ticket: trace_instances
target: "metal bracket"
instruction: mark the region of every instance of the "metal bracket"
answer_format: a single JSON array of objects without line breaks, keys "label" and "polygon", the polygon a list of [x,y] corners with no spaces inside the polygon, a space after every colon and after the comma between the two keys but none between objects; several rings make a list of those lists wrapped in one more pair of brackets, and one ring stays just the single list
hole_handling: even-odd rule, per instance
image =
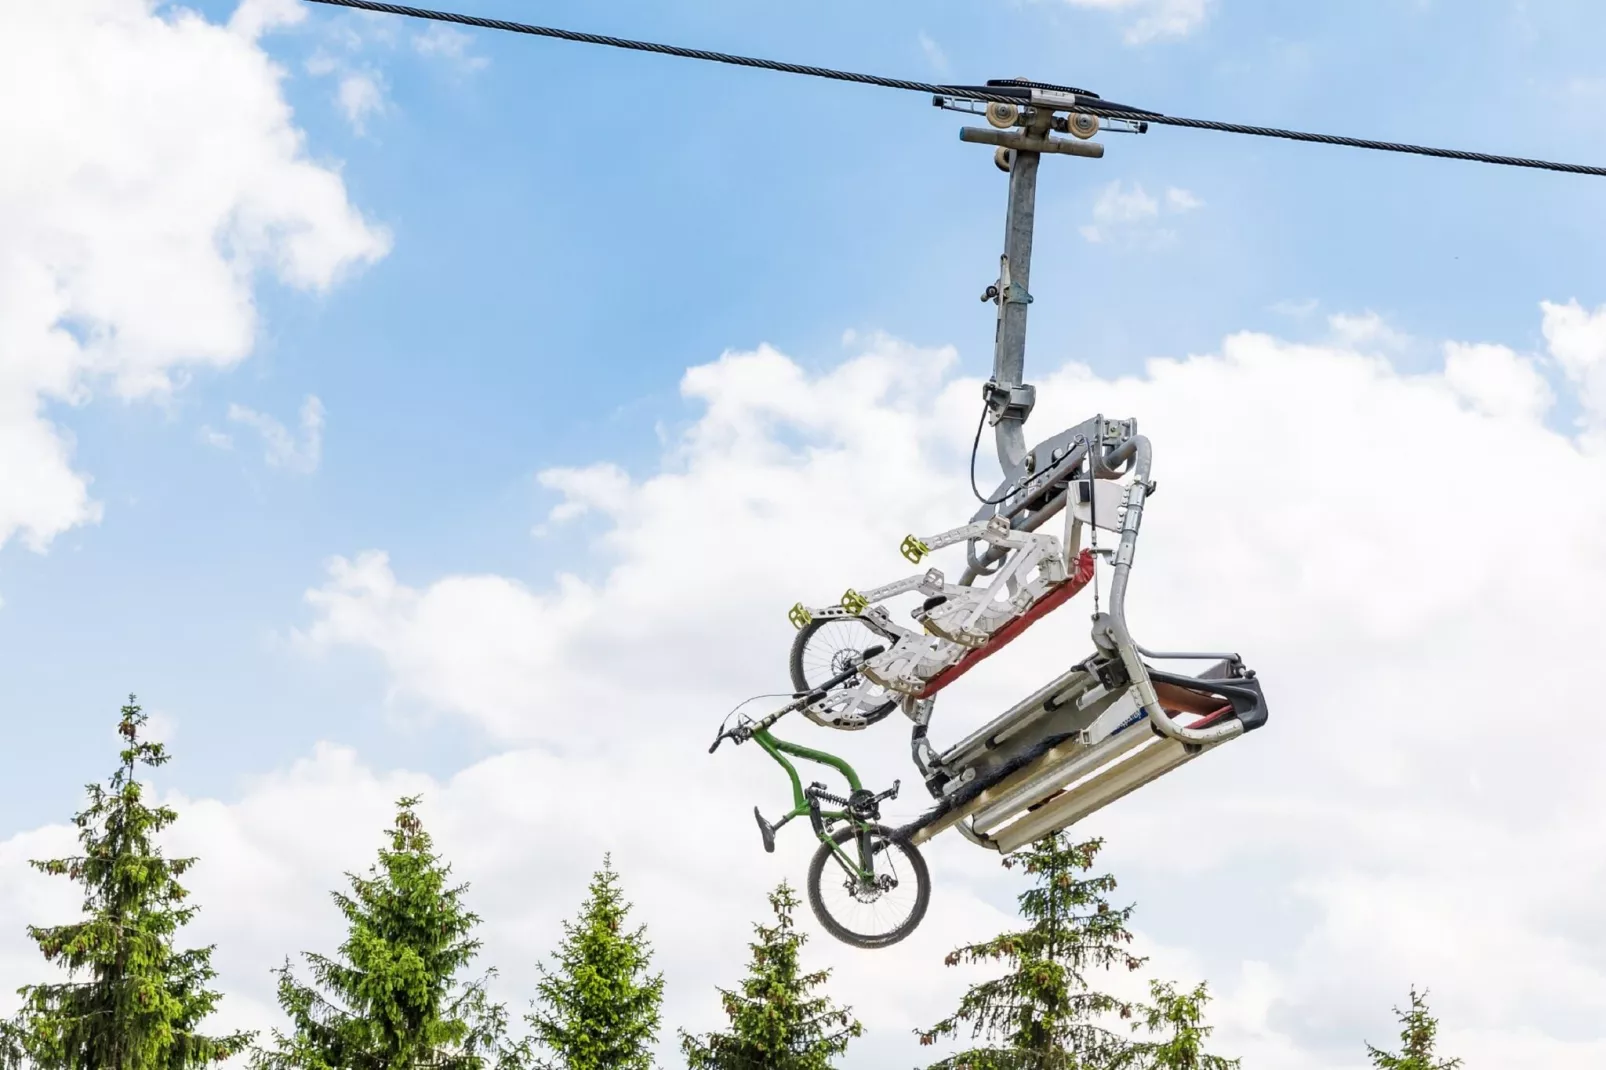
[{"label": "metal bracket", "polygon": [[[1004,285],[1002,293],[1002,303],[1007,304],[1028,305],[1035,300],[1023,285],[1008,280]],[[981,301],[999,303],[1000,299],[1000,287],[997,283],[989,285],[981,296]]]},{"label": "metal bracket", "polygon": [[995,426],[1003,419],[1008,418],[1023,421],[1028,417],[1035,405],[1035,387],[1029,384],[1023,384],[1004,387],[991,378],[983,386],[983,394],[990,416],[990,423]]},{"label": "metal bracket", "polygon": [[1032,303],[1034,299],[1020,283],[1011,282],[1004,288],[1003,301],[1008,304],[1017,304],[1024,305]]}]

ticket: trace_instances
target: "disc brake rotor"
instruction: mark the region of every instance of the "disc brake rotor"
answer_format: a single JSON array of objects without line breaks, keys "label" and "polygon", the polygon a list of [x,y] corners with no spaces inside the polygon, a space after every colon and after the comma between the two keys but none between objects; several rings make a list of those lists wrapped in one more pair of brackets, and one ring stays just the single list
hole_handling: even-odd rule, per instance
[{"label": "disc brake rotor", "polygon": [[859,903],[872,904],[884,894],[894,889],[897,885],[897,879],[889,874],[879,874],[872,883],[854,877],[844,881],[844,889]]}]

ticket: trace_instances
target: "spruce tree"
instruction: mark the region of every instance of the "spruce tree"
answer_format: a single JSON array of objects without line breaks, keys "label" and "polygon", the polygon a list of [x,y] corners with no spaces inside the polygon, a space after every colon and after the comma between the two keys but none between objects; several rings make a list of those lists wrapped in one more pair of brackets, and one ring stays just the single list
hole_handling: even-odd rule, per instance
[{"label": "spruce tree", "polygon": [[1439,1022],[1428,1011],[1425,992],[1419,994],[1412,985],[1410,992],[1410,1009],[1404,1012],[1395,1006],[1394,1011],[1403,1027],[1400,1036],[1402,1047],[1398,1055],[1383,1051],[1367,1043],[1367,1050],[1373,1066],[1385,1070],[1455,1070],[1463,1064],[1459,1058],[1437,1059],[1434,1050]]},{"label": "spruce tree", "polygon": [[945,964],[1005,962],[1011,967],[1005,975],[970,987],[954,1014],[927,1030],[916,1030],[922,1045],[959,1033],[962,1023],[969,1022],[972,1039],[986,1037],[990,1044],[961,1051],[932,1065],[931,1070],[1069,1070],[1116,1065],[1130,1052],[1130,1041],[1100,1022],[1111,1014],[1130,1019],[1133,1005],[1092,987],[1090,971],[1120,966],[1136,971],[1145,961],[1127,950],[1133,938],[1126,926],[1133,908],[1113,909],[1105,897],[1117,886],[1112,876],[1085,877],[1103,844],[1099,839],[1074,844],[1060,831],[1003,860],[1005,867],[1021,867],[1036,883],[1019,896],[1019,909],[1029,926],[950,953]]},{"label": "spruce tree", "polygon": [[610,857],[605,855],[602,869],[594,874],[577,921],[564,923],[565,937],[555,955],[556,970],[537,964],[541,977],[535,1011],[524,1017],[533,1030],[533,1041],[547,1050],[553,1058],[536,1060],[536,1066],[558,1070],[648,1070],[653,1064],[651,1048],[657,1038],[664,981],[661,974],[647,975],[652,953],[643,926],[627,932],[624,925],[631,906],[624,901]]},{"label": "spruce tree", "polygon": [[1213,1029],[1202,1024],[1204,1007],[1209,1001],[1207,986],[1202,982],[1189,992],[1177,992],[1172,984],[1150,981],[1150,992],[1153,1003],[1139,1011],[1139,1021],[1133,1023],[1133,1031],[1144,1028],[1151,1034],[1170,1034],[1159,1040],[1136,1042],[1116,1060],[1115,1066],[1138,1068],[1142,1070],[1238,1070],[1242,1061],[1208,1054],[1203,1051],[1203,1043]]},{"label": "spruce tree", "polygon": [[23,1008],[0,1032],[0,1066],[31,1066],[41,1070],[178,1070],[221,1062],[250,1043],[251,1034],[207,1036],[198,1030],[217,1005],[219,994],[206,986],[216,977],[210,963],[213,947],[175,950],[176,933],[196,915],[178,879],[196,863],[194,858],[164,858],[154,837],[178,819],[172,808],[148,805],[136,774],[139,766],[159,767],[169,759],[163,745],[139,737],[147,718],[132,695],[120,712],[121,762],[106,785],[88,784],[89,806],[74,817],[83,855],[30,863],[45,874],[64,876],[83,887],[83,920],[52,927],[29,926],[26,930],[47,961],[66,968],[68,980],[22,987]]},{"label": "spruce tree", "polygon": [[720,989],[724,1010],[730,1022],[730,1031],[699,1037],[680,1031],[681,1045],[690,1070],[829,1070],[834,1058],[844,1053],[851,1039],[862,1035],[862,1027],[847,1008],[837,1009],[828,998],[810,995],[829,978],[829,970],[802,974],[798,953],[807,936],[795,929],[792,914],[799,901],[784,881],[768,898],[777,921],[773,926],[756,925],[757,939],[750,944],[753,959],[739,991]]},{"label": "spruce tree", "polygon": [[493,971],[467,984],[457,977],[475,958],[482,944],[469,936],[481,920],[462,905],[466,885],[447,886],[451,866],[442,863],[416,812],[418,797],[401,798],[387,844],[365,878],[347,873],[352,894],[331,893],[349,928],[337,958],[303,953],[314,982],[306,985],[295,979],[288,961],[278,970],[278,1002],[293,1024],[289,1036],[275,1029],[273,1047],[256,1051],[252,1066],[264,1070],[472,1070],[515,1065],[515,1050],[505,1044],[506,1010],[490,1001],[483,986]]}]

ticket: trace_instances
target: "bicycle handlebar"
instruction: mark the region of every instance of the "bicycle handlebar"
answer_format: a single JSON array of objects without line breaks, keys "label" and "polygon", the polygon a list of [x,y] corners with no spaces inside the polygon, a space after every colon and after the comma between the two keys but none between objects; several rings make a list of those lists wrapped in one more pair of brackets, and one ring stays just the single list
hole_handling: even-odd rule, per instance
[{"label": "bicycle handlebar", "polygon": [[800,694],[790,703],[759,721],[749,725],[740,725],[732,729],[723,729],[719,732],[709,750],[710,754],[714,753],[726,737],[732,738],[738,745],[755,732],[766,729],[788,713],[817,701],[830,689],[857,675],[862,664],[884,652],[885,646],[877,645],[864,650],[854,665],[807,692]]}]

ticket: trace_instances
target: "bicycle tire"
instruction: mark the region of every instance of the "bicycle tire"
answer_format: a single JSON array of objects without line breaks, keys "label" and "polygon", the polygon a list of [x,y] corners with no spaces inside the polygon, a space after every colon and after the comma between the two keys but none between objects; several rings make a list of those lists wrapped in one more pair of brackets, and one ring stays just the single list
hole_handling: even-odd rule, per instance
[{"label": "bicycle tire", "polygon": [[[789,672],[795,692],[800,694],[811,690],[811,685],[803,665],[803,659],[809,640],[825,626],[844,621],[852,621],[871,631],[875,631],[854,617],[827,617],[813,619],[795,634],[789,654]],[[897,699],[889,699],[887,702],[864,714],[865,727],[877,723],[891,713],[897,705]]]},{"label": "bicycle tire", "polygon": [[[811,909],[822,926],[836,939],[860,949],[879,949],[898,943],[912,933],[925,916],[930,901],[930,883],[929,870],[921,853],[912,843],[895,839],[891,828],[878,824],[870,826],[878,838],[887,842],[889,849],[900,850],[909,861],[916,880],[916,903],[908,919],[890,933],[876,937],[866,937],[849,930],[835,919],[825,907],[820,893],[826,862],[835,859],[831,844],[821,843],[810,863],[807,878],[807,893]],[[857,829],[851,822],[840,827],[831,836],[832,845],[852,839]]]}]

